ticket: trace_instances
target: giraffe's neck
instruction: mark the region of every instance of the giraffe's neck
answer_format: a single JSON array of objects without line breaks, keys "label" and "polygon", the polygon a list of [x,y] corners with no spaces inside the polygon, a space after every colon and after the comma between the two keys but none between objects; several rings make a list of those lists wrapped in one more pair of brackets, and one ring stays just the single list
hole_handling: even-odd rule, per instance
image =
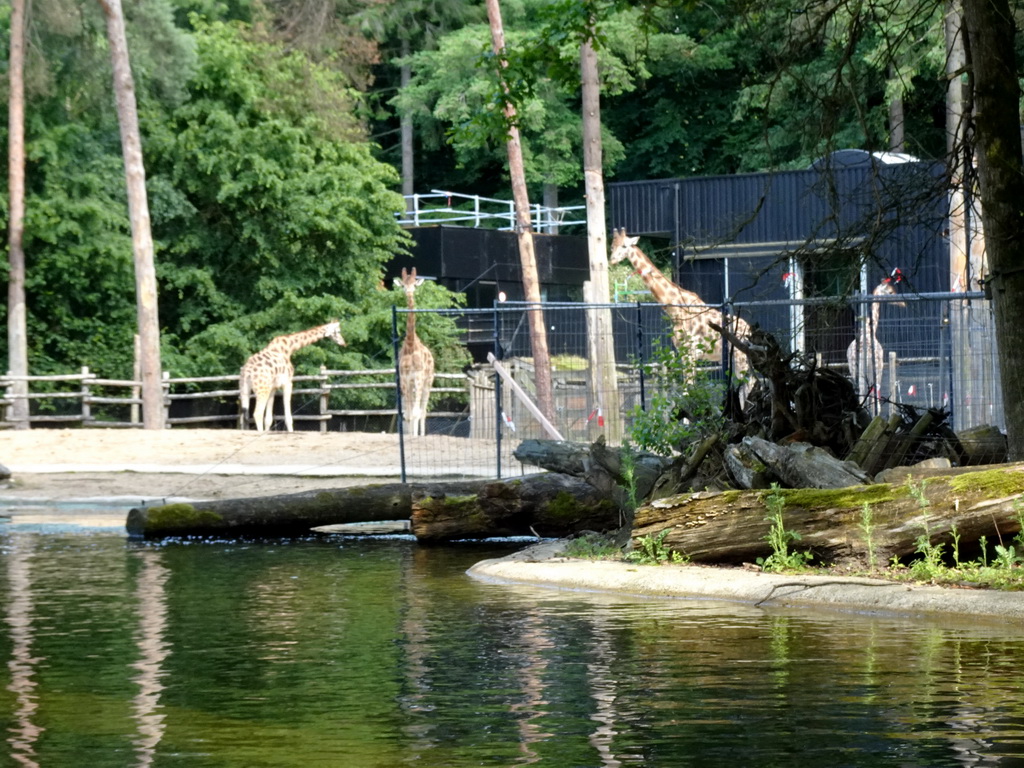
[{"label": "giraffe's neck", "polygon": [[405,339],[405,344],[409,346],[414,346],[417,340],[416,333],[416,325],[415,300],[413,295],[407,292],[407,307],[410,311],[407,315],[407,323]]},{"label": "giraffe's neck", "polygon": [[627,256],[633,266],[655,298],[662,304],[697,304],[702,303],[698,295],[685,290],[667,278],[640,249],[635,246],[629,249]]},{"label": "giraffe's neck", "polygon": [[270,344],[289,356],[295,351],[301,348],[308,346],[325,337],[326,325],[275,338]]}]

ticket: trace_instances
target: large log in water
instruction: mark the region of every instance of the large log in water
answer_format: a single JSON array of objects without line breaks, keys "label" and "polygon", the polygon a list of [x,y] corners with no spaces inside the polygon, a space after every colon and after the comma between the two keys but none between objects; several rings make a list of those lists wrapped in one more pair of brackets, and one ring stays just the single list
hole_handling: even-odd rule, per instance
[{"label": "large log in water", "polygon": [[493,536],[534,535],[545,537],[561,537],[587,530],[603,531],[620,525],[618,507],[608,496],[581,479],[561,474],[536,474],[510,481],[488,483],[472,494],[450,494],[438,489],[418,490],[413,497],[411,529],[419,541],[436,542]]},{"label": "large log in water", "polygon": [[314,527],[346,523],[411,520],[411,530],[422,542],[515,535],[563,536],[589,529],[603,530],[617,525],[617,509],[607,496],[579,479],[553,474],[536,474],[508,480],[476,480],[452,482],[378,484],[264,497],[173,504],[131,509],[125,525],[130,536],[151,539],[184,536],[289,536],[306,534]]},{"label": "large log in water", "polygon": [[[1024,490],[1024,464],[1011,464],[899,484],[882,483],[835,490],[784,489],[779,492],[785,500],[783,512],[784,528],[802,537],[790,549],[815,552],[815,563],[866,562],[870,544],[876,563],[883,564],[894,556],[902,558],[915,554],[923,535],[931,544],[944,544],[950,554],[955,530],[964,551],[985,535],[989,547],[1001,543],[1007,546],[1020,529],[1019,508]],[[748,563],[773,553],[767,541],[770,525],[765,500],[768,490],[683,494],[655,501],[636,510],[633,537],[656,536],[667,529],[663,544],[699,563]],[[866,503],[869,513],[867,527],[863,510]]]},{"label": "large log in water", "polygon": [[126,525],[129,536],[155,538],[181,536],[242,535],[287,536],[305,534],[317,526],[346,523],[409,519],[412,507],[412,496],[415,491],[430,488],[433,492],[457,495],[474,494],[489,481],[474,480],[445,483],[411,484],[392,483],[319,490],[294,494],[188,503],[177,503],[129,510]]}]

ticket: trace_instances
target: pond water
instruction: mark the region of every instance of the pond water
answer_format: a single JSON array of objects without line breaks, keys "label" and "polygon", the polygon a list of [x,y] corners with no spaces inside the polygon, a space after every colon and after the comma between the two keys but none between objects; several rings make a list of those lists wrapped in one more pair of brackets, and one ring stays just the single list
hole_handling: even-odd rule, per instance
[{"label": "pond water", "polygon": [[645,599],[479,583],[464,575],[472,562],[507,551],[509,546],[425,548],[403,539],[314,538],[288,541],[131,542],[118,530],[10,526],[0,527],[0,658],[0,717],[5,726],[1,766],[176,766],[230,768],[341,766],[654,766],[943,766],[1020,764],[1024,757],[1024,636],[1012,626],[774,610],[710,601]]}]

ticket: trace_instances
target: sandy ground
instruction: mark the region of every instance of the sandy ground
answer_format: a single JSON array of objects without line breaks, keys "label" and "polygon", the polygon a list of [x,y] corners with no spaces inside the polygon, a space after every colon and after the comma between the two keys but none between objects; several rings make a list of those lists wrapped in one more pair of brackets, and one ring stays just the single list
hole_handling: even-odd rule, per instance
[{"label": "sandy ground", "polygon": [[[271,495],[372,482],[390,482],[400,478],[397,436],[388,434],[295,432],[263,433],[207,429],[181,429],[157,431],[104,429],[35,429],[0,432],[0,461],[13,475],[6,488],[0,487],[0,499],[66,499],[117,497],[165,498],[172,497],[207,499]],[[417,450],[444,451],[447,438],[422,438],[431,442],[431,446],[417,445]]]}]

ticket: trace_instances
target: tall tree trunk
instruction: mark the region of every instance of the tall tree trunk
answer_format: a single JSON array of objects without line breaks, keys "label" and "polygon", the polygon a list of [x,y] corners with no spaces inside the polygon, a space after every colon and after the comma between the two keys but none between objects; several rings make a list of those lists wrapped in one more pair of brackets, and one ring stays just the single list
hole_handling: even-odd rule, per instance
[{"label": "tall tree trunk", "polygon": [[994,302],[997,340],[1010,460],[1024,459],[1024,399],[1019,395],[1024,388],[1024,274],[1024,180],[1019,113],[1021,90],[1017,76],[1014,17],[1007,0],[964,0],[963,7],[967,60],[973,95],[976,150],[982,205],[982,215]]},{"label": "tall tree trunk", "polygon": [[622,436],[622,422],[617,381],[611,309],[607,307],[610,301],[602,157],[600,99],[600,85],[597,56],[591,41],[586,39],[581,46],[581,67],[584,170],[590,278],[587,302],[606,305],[604,308],[589,310],[589,341],[591,352],[591,379],[593,406],[601,408],[605,419],[605,434],[609,443],[620,443]]},{"label": "tall tree trunk", "polygon": [[[893,97],[889,104],[888,114],[889,118],[889,149],[894,152],[903,152],[905,148],[905,106],[901,89],[901,95]],[[897,77],[896,68],[890,64],[889,71],[890,79]]]},{"label": "tall tree trunk", "polygon": [[[415,193],[414,182],[414,135],[412,114],[408,113],[403,113],[400,118],[401,167],[402,183],[402,192],[406,199],[406,208],[407,212],[412,210],[413,202],[410,196]],[[407,63],[402,63],[400,70],[400,76],[401,90],[405,90],[411,81],[411,66]],[[410,45],[408,40],[403,38],[401,42],[401,54],[403,62],[408,58],[410,51]]]},{"label": "tall tree trunk", "polygon": [[113,67],[113,86],[119,121],[124,160],[135,267],[137,312],[141,350],[143,425],[145,429],[161,429],[165,426],[161,376],[160,341],[154,254],[135,94],[127,46],[124,21],[120,0],[98,0],[107,19],[107,28]]},{"label": "tall tree trunk", "polygon": [[[27,315],[25,291],[25,259],[23,245],[25,202],[24,92],[25,0],[12,0],[10,27],[9,86],[9,226],[8,361],[9,372],[16,377],[28,376],[27,337]],[[16,381],[11,388],[16,397],[7,417],[20,429],[30,428],[27,394],[28,386],[26,381]]]},{"label": "tall tree trunk", "polygon": [[[508,125],[507,148],[512,189],[516,212],[516,225],[521,262],[523,284],[525,299],[531,306],[528,310],[531,344],[535,369],[535,384],[539,408],[548,420],[554,422],[554,412],[551,368],[541,298],[540,288],[530,216],[530,205],[526,184],[520,134],[515,122],[516,108],[510,100],[503,76],[499,73],[505,93],[504,114]],[[493,50],[503,69],[505,65],[504,53],[505,47],[502,19],[498,0],[487,0],[486,5],[491,30]]]}]

